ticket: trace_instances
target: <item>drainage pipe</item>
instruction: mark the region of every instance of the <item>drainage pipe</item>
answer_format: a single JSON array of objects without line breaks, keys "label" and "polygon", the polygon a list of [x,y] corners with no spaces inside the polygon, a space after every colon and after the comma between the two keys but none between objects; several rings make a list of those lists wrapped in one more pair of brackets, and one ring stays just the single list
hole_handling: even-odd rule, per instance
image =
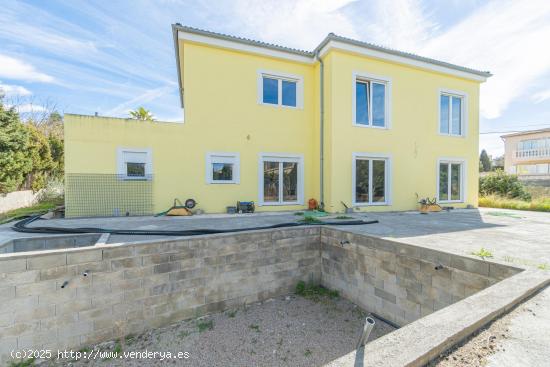
[{"label": "drainage pipe", "polygon": [[324,210],[324,64],[321,58],[318,50],[316,53],[316,58],[320,64],[320,204]]},{"label": "drainage pipe", "polygon": [[28,225],[40,218],[40,214],[21,220],[11,227],[14,231],[28,233],[56,234],[79,233],[106,233],[124,235],[149,235],[172,236],[192,236],[212,234],[241,232],[255,230],[271,229],[291,227],[295,227],[317,225],[331,225],[338,226],[361,225],[378,223],[378,220],[366,221],[361,220],[343,221],[325,221],[309,224],[310,223],[290,222],[266,226],[248,227],[244,228],[222,229],[201,229],[179,230],[135,230],[113,229],[97,227],[80,227],[72,228],[41,226],[35,226],[29,227]]},{"label": "drainage pipe", "polygon": [[371,317],[366,317],[366,319],[362,334],[357,345],[357,349],[360,348],[366,344],[368,340],[369,336],[375,325],[375,320]]}]

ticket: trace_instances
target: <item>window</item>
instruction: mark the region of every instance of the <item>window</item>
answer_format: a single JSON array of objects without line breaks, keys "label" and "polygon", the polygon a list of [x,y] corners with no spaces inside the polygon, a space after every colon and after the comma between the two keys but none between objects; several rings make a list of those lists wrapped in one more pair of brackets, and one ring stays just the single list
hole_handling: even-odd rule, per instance
[{"label": "window", "polygon": [[389,187],[390,157],[382,155],[354,154],[353,159],[352,182],[353,180],[353,205],[389,205]]},{"label": "window", "polygon": [[439,132],[444,135],[459,136],[465,135],[465,120],[466,116],[465,111],[465,103],[466,97],[464,94],[460,94],[442,91],[440,92],[439,111]]},{"label": "window", "polygon": [[357,126],[370,127],[385,128],[389,126],[389,97],[390,83],[389,79],[379,77],[375,77],[363,74],[354,74],[353,83],[353,124]]},{"label": "window", "polygon": [[302,108],[303,102],[303,78],[299,76],[279,73],[259,71],[258,76],[258,103],[263,104],[295,108]]},{"label": "window", "polygon": [[134,179],[151,179],[152,170],[151,149],[135,149],[119,148],[117,152],[117,173],[120,178],[129,180]]},{"label": "window", "polygon": [[262,155],[260,158],[260,185],[259,189],[260,193],[260,201],[261,205],[275,205],[298,204],[303,204],[303,158],[300,156],[268,155]]},{"label": "window", "polygon": [[238,184],[240,181],[240,159],[238,153],[208,153],[206,157],[206,179],[208,184]]},{"label": "window", "polygon": [[438,163],[438,201],[443,202],[463,202],[464,171],[464,161],[456,160],[458,161],[450,160],[440,160]]}]

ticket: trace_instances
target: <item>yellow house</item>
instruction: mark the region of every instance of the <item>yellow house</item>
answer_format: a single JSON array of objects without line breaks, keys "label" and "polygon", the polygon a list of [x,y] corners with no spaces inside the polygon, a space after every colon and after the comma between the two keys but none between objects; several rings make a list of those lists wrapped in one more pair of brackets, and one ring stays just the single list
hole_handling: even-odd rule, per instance
[{"label": "yellow house", "polygon": [[67,216],[143,214],[167,210],[175,199],[193,198],[205,212],[223,212],[238,201],[254,201],[258,211],[305,209],[310,198],[317,199],[328,212],[341,212],[348,206],[360,211],[395,211],[416,209],[418,198],[435,197],[439,203],[456,207],[477,204],[478,176],[479,85],[492,74],[329,34],[314,51],[304,51],[196,29],[176,24],[172,25],[184,123],[147,122],[134,120],[65,114]]}]

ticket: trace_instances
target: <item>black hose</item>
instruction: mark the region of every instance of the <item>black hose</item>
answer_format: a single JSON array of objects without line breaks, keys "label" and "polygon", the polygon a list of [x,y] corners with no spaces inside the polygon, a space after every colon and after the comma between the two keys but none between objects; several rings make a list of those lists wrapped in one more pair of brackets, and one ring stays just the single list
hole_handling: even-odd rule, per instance
[{"label": "black hose", "polygon": [[99,233],[106,233],[122,235],[150,235],[173,236],[192,236],[210,234],[229,233],[256,230],[269,229],[315,225],[361,225],[378,223],[378,220],[366,221],[360,220],[331,222],[321,221],[313,223],[288,222],[267,226],[227,229],[203,229],[181,230],[132,230],[110,229],[91,227],[80,227],[74,228],[52,227],[46,226],[28,227],[29,224],[37,220],[41,216],[37,215],[25,219],[18,222],[12,226],[13,231],[28,233],[61,234]]}]

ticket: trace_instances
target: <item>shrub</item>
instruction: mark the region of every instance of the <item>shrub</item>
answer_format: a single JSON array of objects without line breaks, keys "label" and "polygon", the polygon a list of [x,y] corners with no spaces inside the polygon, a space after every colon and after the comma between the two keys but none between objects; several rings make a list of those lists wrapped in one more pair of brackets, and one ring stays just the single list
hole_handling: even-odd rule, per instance
[{"label": "shrub", "polygon": [[484,177],[480,177],[479,188],[480,193],[482,196],[497,195],[505,198],[518,199],[527,201],[531,199],[530,195],[526,190],[524,185],[519,181],[517,176],[507,174],[502,170],[498,170]]},{"label": "shrub", "polygon": [[480,197],[479,200],[479,206],[482,207],[498,208],[509,209],[521,210],[536,211],[541,211],[550,212],[550,198],[541,198],[530,201],[526,201],[517,199],[510,199],[504,198],[494,195],[488,195],[490,196]]}]

